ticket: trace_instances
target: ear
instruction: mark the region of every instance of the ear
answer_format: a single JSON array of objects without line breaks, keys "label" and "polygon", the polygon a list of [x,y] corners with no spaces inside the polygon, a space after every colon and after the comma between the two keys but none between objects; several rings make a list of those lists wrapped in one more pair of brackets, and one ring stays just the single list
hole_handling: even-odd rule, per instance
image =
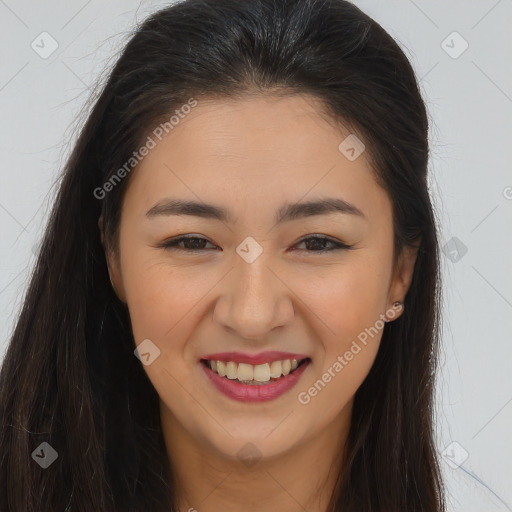
[{"label": "ear", "polygon": [[123,283],[122,275],[121,273],[119,257],[108,246],[104,232],[103,218],[101,215],[98,221],[99,231],[100,229],[101,242],[105,252],[106,261],[110,278],[111,284],[117,296],[122,302],[126,303],[126,295]]},{"label": "ear", "polygon": [[[407,293],[411,284],[418,251],[420,244],[420,240],[412,246],[408,245],[403,247],[397,259],[393,273],[392,279],[388,294],[388,309],[398,301],[403,305]],[[398,308],[400,309],[394,308],[396,312],[394,319],[398,318],[403,312],[403,307]]]}]

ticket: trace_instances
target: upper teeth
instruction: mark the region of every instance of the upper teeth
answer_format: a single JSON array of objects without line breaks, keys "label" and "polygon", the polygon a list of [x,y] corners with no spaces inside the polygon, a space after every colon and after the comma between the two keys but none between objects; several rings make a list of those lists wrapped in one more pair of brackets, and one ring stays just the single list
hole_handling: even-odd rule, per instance
[{"label": "upper teeth", "polygon": [[237,379],[241,381],[250,381],[254,380],[260,382],[266,382],[273,378],[278,378],[282,375],[288,375],[290,372],[298,367],[298,360],[294,359],[288,360],[276,361],[257,365],[253,365],[244,363],[238,363],[231,361],[227,362],[221,361],[208,361],[210,368],[221,376],[231,379]]}]

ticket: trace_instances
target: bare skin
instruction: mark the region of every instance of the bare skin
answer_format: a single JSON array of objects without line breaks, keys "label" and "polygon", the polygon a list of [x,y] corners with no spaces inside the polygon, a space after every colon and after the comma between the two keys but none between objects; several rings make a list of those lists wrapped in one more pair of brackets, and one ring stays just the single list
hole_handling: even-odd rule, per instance
[{"label": "bare skin", "polygon": [[[347,437],[354,395],[371,368],[380,343],[382,318],[397,300],[402,302],[410,285],[416,254],[411,249],[403,250],[394,266],[392,208],[387,192],[377,184],[364,152],[352,162],[337,148],[348,133],[321,114],[318,100],[305,96],[254,95],[240,100],[202,100],[144,159],[131,176],[124,200],[120,228],[119,259],[108,251],[109,268],[116,293],[128,305],[136,344],[148,338],[162,351],[152,364],[143,366],[160,397],[162,426],[169,459],[173,469],[180,511],[325,512],[341,462],[337,458]],[[311,362],[294,388],[272,401],[257,403],[237,401],[220,393],[209,381],[199,360],[204,354],[231,350],[255,354],[270,349],[309,355]],[[275,224],[275,213],[285,204],[325,198],[341,198],[363,214],[330,212]],[[151,208],[172,198],[210,203],[229,209],[232,215],[231,222],[183,215],[145,215]],[[375,325],[381,329],[349,360],[336,372],[332,365],[352,347],[359,334]],[[160,245],[178,234],[206,239],[195,252],[182,243],[173,250]],[[235,250],[250,235],[264,251],[250,264]],[[351,249],[325,250],[334,247],[328,242],[302,241],[310,236],[327,238],[350,245]],[[316,394],[307,392],[330,369],[330,381]],[[254,452],[255,464],[242,460],[238,451],[249,445]]]}]

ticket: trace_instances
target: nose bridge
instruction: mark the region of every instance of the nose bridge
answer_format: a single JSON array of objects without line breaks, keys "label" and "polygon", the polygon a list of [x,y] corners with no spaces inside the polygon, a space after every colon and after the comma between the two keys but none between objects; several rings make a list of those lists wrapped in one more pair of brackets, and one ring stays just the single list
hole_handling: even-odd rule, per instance
[{"label": "nose bridge", "polygon": [[[268,253],[262,253],[252,260],[236,255],[234,262],[235,267],[223,293],[216,305],[214,313],[214,319],[223,326],[232,328],[241,336],[248,338],[254,338],[263,337],[274,328],[280,326],[288,324],[293,317],[293,306],[286,287],[274,274],[272,270],[272,262]],[[241,244],[242,250],[245,245]]]},{"label": "nose bridge", "polygon": [[237,269],[236,276],[239,282],[235,284],[234,289],[235,299],[234,306],[235,304],[243,315],[247,312],[251,312],[251,316],[259,315],[260,316],[268,315],[271,310],[270,303],[276,300],[274,289],[271,280],[275,278],[267,267],[267,261],[260,257],[260,261],[256,261],[252,263],[239,262]]}]

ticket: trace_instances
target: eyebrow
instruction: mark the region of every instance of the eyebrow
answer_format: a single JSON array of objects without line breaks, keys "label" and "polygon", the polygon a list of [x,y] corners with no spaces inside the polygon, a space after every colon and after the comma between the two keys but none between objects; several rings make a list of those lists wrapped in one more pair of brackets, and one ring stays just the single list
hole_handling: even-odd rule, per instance
[{"label": "eyebrow", "polygon": [[[299,202],[283,205],[277,212],[275,218],[275,224],[277,224],[313,216],[325,215],[334,213],[354,215],[362,218],[366,218],[362,211],[352,204],[340,198],[323,198],[321,199],[305,202]],[[233,223],[233,216],[230,211],[221,206],[193,201],[174,199],[167,199],[163,202],[160,202],[155,205],[146,213],[146,217],[151,218],[162,215],[167,216],[175,215],[179,216],[184,215],[217,220],[228,223]]]}]

